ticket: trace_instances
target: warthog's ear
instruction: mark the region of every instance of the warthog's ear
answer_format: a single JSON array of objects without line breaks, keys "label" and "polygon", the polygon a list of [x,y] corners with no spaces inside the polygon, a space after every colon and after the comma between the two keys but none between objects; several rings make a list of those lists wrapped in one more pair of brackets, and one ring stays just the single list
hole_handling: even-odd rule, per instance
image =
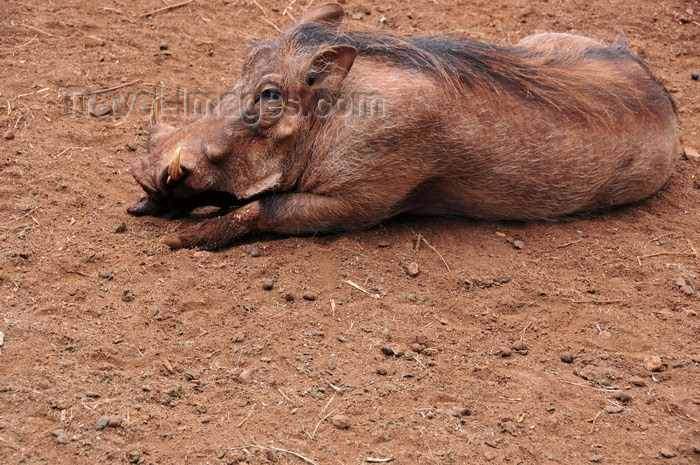
[{"label": "warthog's ear", "polygon": [[160,140],[174,133],[178,130],[174,127],[165,123],[157,122],[152,126],[149,132],[147,140],[147,150],[150,151],[155,144]]},{"label": "warthog's ear", "polygon": [[309,71],[307,81],[308,86],[315,89],[326,89],[332,91],[336,91],[340,89],[344,80],[352,66],[358,53],[356,48],[349,46],[338,46],[323,51],[317,54],[312,61]]},{"label": "warthog's ear", "polygon": [[338,3],[329,3],[318,6],[307,11],[300,17],[299,21],[300,23],[311,22],[319,22],[340,23],[344,16],[344,7]]}]

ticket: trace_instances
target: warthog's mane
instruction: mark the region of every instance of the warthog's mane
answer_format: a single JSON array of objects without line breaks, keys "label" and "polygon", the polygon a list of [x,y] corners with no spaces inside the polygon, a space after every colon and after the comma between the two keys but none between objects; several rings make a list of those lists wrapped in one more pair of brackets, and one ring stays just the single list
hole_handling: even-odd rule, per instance
[{"label": "warthog's mane", "polygon": [[[512,97],[549,106],[568,116],[607,126],[622,113],[629,112],[653,116],[659,114],[659,106],[674,105],[664,88],[629,50],[622,34],[612,45],[595,48],[576,48],[544,51],[484,44],[472,41],[458,34],[404,37],[381,31],[345,31],[331,24],[312,22],[294,25],[275,40],[266,44],[310,55],[337,46],[351,46],[357,49],[360,57],[374,58],[379,62],[429,75],[437,82],[459,92],[469,91],[482,96],[487,103],[496,93],[503,97]],[[639,85],[633,88],[629,85],[631,75],[639,76]]]}]

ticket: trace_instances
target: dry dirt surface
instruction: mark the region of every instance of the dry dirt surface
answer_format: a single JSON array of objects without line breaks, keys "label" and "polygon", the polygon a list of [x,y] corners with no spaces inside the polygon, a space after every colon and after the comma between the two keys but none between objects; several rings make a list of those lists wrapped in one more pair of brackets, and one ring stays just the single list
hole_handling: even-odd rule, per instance
[{"label": "dry dirt surface", "polygon": [[[539,463],[698,464],[700,449],[700,161],[681,156],[667,188],[640,204],[560,221],[520,223],[401,217],[364,232],[310,237],[254,237],[220,252],[167,249],[159,238],[200,220],[207,210],[179,220],[128,216],[125,210],[143,195],[129,173],[130,164],[145,154],[146,112],[125,112],[139,91],[145,108],[156,87],[174,102],[178,86],[191,92],[225,92],[233,83],[249,42],[271,37],[298,17],[308,1],[200,0],[145,16],[177,1],[2,0],[0,7],[0,327],[0,463],[287,464],[418,464]],[[349,27],[391,30],[409,34],[461,31],[478,40],[510,45],[527,35],[547,30],[582,33],[611,43],[617,26],[626,32],[632,48],[667,86],[678,104],[683,145],[700,150],[700,82],[690,76],[700,70],[700,1],[589,0],[346,1]],[[65,98],[66,88],[86,93],[122,86],[97,95],[116,99],[114,108],[81,108]],[[174,125],[188,120],[181,112],[165,116]]]}]

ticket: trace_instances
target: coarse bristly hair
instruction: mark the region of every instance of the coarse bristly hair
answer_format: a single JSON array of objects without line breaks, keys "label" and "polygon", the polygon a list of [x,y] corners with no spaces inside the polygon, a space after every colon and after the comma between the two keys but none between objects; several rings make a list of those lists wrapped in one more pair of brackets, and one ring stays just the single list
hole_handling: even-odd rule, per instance
[{"label": "coarse bristly hair", "polygon": [[[585,120],[598,126],[609,126],[616,116],[625,113],[645,114],[652,118],[659,114],[658,107],[670,102],[676,109],[670,96],[656,79],[641,61],[632,54],[621,31],[613,44],[608,46],[592,41],[597,46],[555,50],[532,50],[525,47],[507,47],[474,42],[458,34],[401,37],[384,31],[347,31],[335,24],[324,22],[302,22],[291,27],[274,40],[259,45],[295,51],[310,55],[331,47],[350,46],[358,49],[358,56],[374,59],[381,63],[429,75],[438,83],[460,93],[467,91],[482,96],[487,103],[494,93],[546,105],[570,117]],[[630,74],[643,72],[653,79],[639,80],[639,87],[631,88],[621,72]]]}]

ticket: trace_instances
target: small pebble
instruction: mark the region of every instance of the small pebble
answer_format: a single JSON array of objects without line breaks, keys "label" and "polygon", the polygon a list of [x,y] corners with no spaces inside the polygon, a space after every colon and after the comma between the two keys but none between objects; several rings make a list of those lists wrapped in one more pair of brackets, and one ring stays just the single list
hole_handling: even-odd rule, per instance
[{"label": "small pebble", "polygon": [[15,135],[13,131],[8,131],[4,133],[4,138],[7,140],[13,140],[15,137]]},{"label": "small pebble", "polygon": [[425,347],[420,344],[416,343],[414,343],[410,345],[410,348],[413,352],[420,353],[424,348]]},{"label": "small pebble", "polygon": [[106,427],[107,427],[110,421],[110,417],[104,416],[100,416],[97,421],[96,428],[98,431],[102,430]]},{"label": "small pebble", "polygon": [[388,371],[386,367],[384,365],[380,365],[376,367],[375,372],[380,375],[385,376],[383,375],[387,375]]},{"label": "small pebble", "polygon": [[105,270],[101,270],[99,273],[99,277],[103,279],[109,279],[112,277],[112,273],[109,271]]},{"label": "small pebble", "polygon": [[419,268],[417,263],[413,262],[412,262],[405,267],[405,271],[407,275],[411,277],[415,277],[418,276],[419,272]]},{"label": "small pebble", "polygon": [[350,423],[348,418],[344,415],[336,415],[331,418],[332,423],[336,428],[341,429],[347,429],[350,427]]},{"label": "small pebble", "polygon": [[424,334],[418,334],[415,339],[416,342],[422,345],[426,345],[428,340],[427,336]]},{"label": "small pebble", "polygon": [[676,454],[671,450],[667,448],[661,448],[660,451],[661,456],[662,456],[665,458],[672,458],[676,456]]},{"label": "small pebble", "polygon": [[57,442],[60,444],[66,444],[69,442],[69,438],[65,434],[61,434],[61,435],[57,437]]},{"label": "small pebble", "polygon": [[265,290],[272,290],[274,286],[274,280],[270,279],[266,279],[268,280],[264,280],[262,284],[262,288]]},{"label": "small pebble", "polygon": [[51,432],[54,437],[60,437],[58,436],[64,435],[65,431],[62,429],[57,429]]},{"label": "small pebble", "polygon": [[511,356],[512,355],[512,351],[510,348],[503,346],[499,348],[499,353],[501,356],[502,357],[506,358]]},{"label": "small pebble", "polygon": [[291,302],[295,300],[295,298],[294,294],[290,293],[286,293],[284,297],[287,302]]},{"label": "small pebble", "polygon": [[302,295],[303,299],[309,301],[313,301],[317,300],[317,296],[315,294],[308,292],[307,292]]},{"label": "small pebble", "polygon": [[612,405],[608,405],[604,407],[604,411],[609,414],[616,414],[621,413],[624,411],[624,407]]},{"label": "small pebble", "polygon": [[691,79],[696,81],[700,79],[700,74],[697,72],[691,72]]},{"label": "small pebble", "polygon": [[523,241],[517,240],[516,240],[512,242],[513,247],[516,249],[520,250],[524,248],[524,244]]},{"label": "small pebble", "polygon": [[260,255],[260,251],[258,247],[249,245],[245,247],[245,253],[249,254],[252,257],[257,257]]},{"label": "small pebble", "polygon": [[115,227],[114,232],[118,234],[126,232],[127,228],[127,227],[125,222],[121,222],[120,224]]},{"label": "small pebble", "polygon": [[700,155],[697,150],[694,149],[690,147],[686,146],[683,150],[684,150],[684,155],[687,160],[692,161],[699,161],[700,159]]},{"label": "small pebble", "polygon": [[126,453],[126,457],[129,463],[138,463],[141,458],[141,454],[139,451],[135,450],[131,450]]},{"label": "small pebble", "polygon": [[468,407],[461,407],[453,406],[451,409],[451,415],[455,417],[470,416],[471,414],[471,409]]},{"label": "small pebble", "polygon": [[526,344],[522,341],[516,341],[511,345],[511,349],[517,352],[522,355],[526,355],[528,352],[528,348]]},{"label": "small pebble", "polygon": [[560,357],[561,361],[565,363],[571,363],[574,361],[574,357],[572,353],[566,352],[567,353],[563,353]]},{"label": "small pebble", "polygon": [[122,422],[121,418],[117,417],[112,417],[109,419],[108,426],[112,428],[116,428],[121,426]]},{"label": "small pebble", "polygon": [[380,349],[382,353],[388,356],[391,356],[395,354],[395,352],[393,348],[387,345],[383,346]]},{"label": "small pebble", "polygon": [[621,402],[626,403],[630,402],[632,400],[632,396],[629,394],[625,392],[617,392],[613,397],[617,400]]},{"label": "small pebble", "polygon": [[663,367],[663,363],[662,359],[658,356],[651,356],[644,359],[643,364],[647,371],[656,372],[660,371]]},{"label": "small pebble", "polygon": [[159,46],[159,49],[162,51],[168,50],[169,47],[167,42],[166,41],[162,41]]},{"label": "small pebble", "polygon": [[646,385],[645,381],[641,378],[637,376],[634,376],[629,379],[630,384],[631,384],[638,387],[642,387],[646,386]]},{"label": "small pebble", "polygon": [[245,384],[249,384],[252,382],[252,378],[251,374],[249,370],[244,370],[238,375],[238,379],[240,383]]},{"label": "small pebble", "polygon": [[597,454],[589,457],[589,461],[594,463],[598,463],[602,461],[604,457],[601,455]]}]

